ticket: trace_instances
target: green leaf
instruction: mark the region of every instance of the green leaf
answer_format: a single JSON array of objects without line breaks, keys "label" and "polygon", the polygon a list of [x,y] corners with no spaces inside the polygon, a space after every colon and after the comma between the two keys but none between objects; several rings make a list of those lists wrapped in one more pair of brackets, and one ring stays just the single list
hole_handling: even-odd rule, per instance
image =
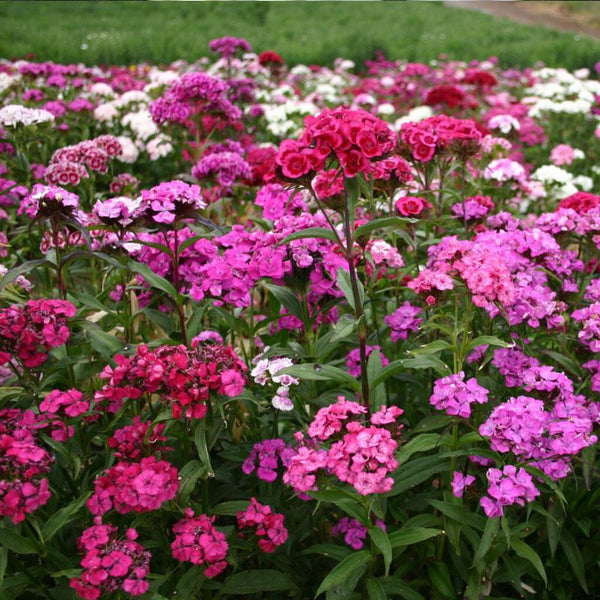
[{"label": "green leaf", "polygon": [[[356,309],[356,304],[352,287],[351,277],[349,272],[342,268],[338,268],[336,278],[339,289],[343,292],[348,303],[354,311]],[[356,282],[359,300],[361,307],[364,306],[365,296],[364,288],[362,283],[358,278]]]},{"label": "green leaf", "polygon": [[179,487],[178,498],[181,503],[187,503],[196,486],[198,479],[206,475],[207,471],[205,466],[199,460],[191,460],[184,465],[179,471],[179,475],[181,482]]},{"label": "green leaf", "polygon": [[400,448],[396,455],[399,464],[402,464],[408,461],[413,454],[430,450],[438,446],[442,435],[435,433],[424,433],[416,436]]},{"label": "green leaf", "polygon": [[208,446],[207,447],[206,430],[206,426],[204,420],[200,420],[196,427],[194,438],[195,444],[201,461],[206,471],[208,477],[214,477],[214,471],[211,464]]},{"label": "green leaf", "polygon": [[111,358],[117,353],[123,349],[123,343],[116,337],[105,331],[96,324],[85,320],[82,325],[85,329],[91,345],[94,350],[104,357]]},{"label": "green leaf", "polygon": [[495,336],[484,335],[476,338],[471,341],[467,346],[467,352],[474,349],[479,346],[486,345],[500,347],[509,347],[513,345],[512,343],[508,343]]},{"label": "green leaf", "polygon": [[265,287],[275,296],[282,306],[286,308],[289,313],[295,316],[305,323],[308,317],[306,305],[300,301],[296,295],[288,287],[269,284],[265,284]]},{"label": "green leaf", "polygon": [[313,238],[318,238],[327,239],[337,243],[338,241],[336,236],[331,229],[323,227],[311,227],[294,233],[288,236],[281,242],[277,245],[284,245],[295,240]]},{"label": "green leaf", "polygon": [[[368,380],[371,382],[381,373],[382,369],[381,353],[378,349],[371,352],[368,358],[367,367]],[[371,394],[370,393],[371,403],[371,411],[374,412],[381,408],[386,402],[386,389],[383,383],[376,386],[370,386]]]},{"label": "green leaf", "polygon": [[[516,538],[511,540],[511,546],[512,548],[518,556],[530,562],[540,575],[546,585],[547,585],[547,578],[544,566],[540,557],[530,546],[521,540]],[[587,592],[586,588],[583,586],[585,590]]]},{"label": "green leaf", "polygon": [[481,516],[467,510],[461,506],[437,500],[428,500],[429,504],[450,518],[460,523],[463,523],[478,530],[483,531],[487,523],[487,519]]},{"label": "green leaf", "polygon": [[564,522],[564,514],[561,505],[555,501],[550,508],[550,515],[546,521],[546,526],[551,557],[554,558],[560,540],[562,527]]},{"label": "green leaf", "polygon": [[0,544],[1,544],[13,552],[20,554],[39,554],[40,549],[37,543],[30,539],[20,535],[11,529],[0,527]]},{"label": "green leaf", "polygon": [[379,580],[374,578],[369,578],[366,583],[366,587],[369,600],[387,600],[387,595],[384,588],[382,584]]},{"label": "green leaf", "polygon": [[31,271],[35,268],[45,265],[55,269],[55,265],[46,259],[36,259],[24,263],[7,271],[4,276],[0,280],[0,291],[4,289],[8,285],[14,281],[20,276]]},{"label": "green leaf", "polygon": [[369,529],[369,534],[375,546],[383,556],[384,561],[385,575],[388,575],[392,559],[392,547],[390,539],[387,533],[382,530],[379,526],[374,526]]},{"label": "green leaf", "polygon": [[180,296],[180,295],[172,284],[166,279],[153,272],[148,265],[130,259],[128,266],[130,270],[142,276],[147,283],[152,287],[164,292],[168,295],[176,302]]},{"label": "green leaf", "polygon": [[565,528],[563,528],[560,540],[560,544],[572,568],[576,578],[583,590],[588,593],[583,557],[571,533]]},{"label": "green leaf", "polygon": [[436,562],[430,562],[428,565],[428,574],[435,588],[445,597],[450,599],[455,598],[455,594],[452,585],[449,572],[447,567],[444,563]]},{"label": "green leaf", "polygon": [[248,507],[250,501],[243,500],[238,501],[229,501],[223,502],[218,504],[212,508],[211,513],[216,515],[223,516],[237,516],[238,512],[245,511]]},{"label": "green leaf", "polygon": [[365,550],[361,550],[350,555],[333,568],[327,576],[321,583],[314,597],[316,597],[335,586],[344,582],[346,578],[350,577],[358,572],[362,574],[365,570],[372,557],[370,553]]},{"label": "green leaf", "polygon": [[7,564],[8,560],[8,549],[4,547],[0,547],[0,591],[2,588],[2,584],[6,571]]},{"label": "green leaf", "polygon": [[[473,567],[476,567],[485,557],[498,533],[500,526],[500,518],[489,518],[486,523],[483,533],[473,559]],[[483,570],[483,564],[482,567],[477,569],[481,572]]]},{"label": "green leaf", "polygon": [[347,315],[343,315],[335,325],[333,328],[334,333],[333,334],[329,341],[332,343],[338,341],[347,337],[352,334],[356,327],[357,323],[353,316]]},{"label": "green leaf", "polygon": [[205,580],[203,573],[204,569],[198,566],[193,566],[178,580],[176,590],[177,596],[183,599],[194,598],[198,590],[201,589],[202,585]]},{"label": "green leaf", "polygon": [[352,552],[348,547],[341,546],[334,544],[316,544],[300,552],[300,554],[306,555],[307,554],[317,554],[333,558],[340,562]]},{"label": "green leaf", "polygon": [[86,493],[66,506],[60,509],[49,518],[43,526],[42,531],[42,536],[45,543],[47,543],[63,526],[72,521],[75,520],[77,513],[84,505],[91,493]]},{"label": "green leaf", "polygon": [[225,581],[222,590],[222,595],[238,595],[255,594],[260,592],[281,591],[288,591],[297,587],[287,574],[276,570],[268,569],[260,570],[252,570],[239,572],[232,575]]},{"label": "green leaf", "polygon": [[356,391],[360,391],[360,383],[348,372],[336,367],[327,364],[305,363],[304,364],[294,365],[280,371],[279,374],[289,374],[302,379],[318,381],[332,381],[344,383]]},{"label": "green leaf", "polygon": [[410,354],[414,356],[426,356],[438,353],[444,350],[451,349],[452,345],[447,342],[443,340],[437,340],[430,343],[421,346],[417,348],[410,351]]},{"label": "green leaf", "polygon": [[355,231],[354,236],[355,240],[365,236],[378,229],[382,229],[394,227],[399,228],[405,226],[408,224],[415,223],[419,221],[418,219],[399,217],[387,217],[385,218],[375,219],[358,227]]},{"label": "green leaf", "polygon": [[389,534],[389,541],[392,548],[402,547],[419,543],[437,536],[443,534],[443,531],[439,529],[419,527],[405,527]]},{"label": "green leaf", "polygon": [[398,579],[389,579],[384,582],[383,586],[389,595],[396,595],[400,596],[406,600],[425,600],[423,596],[413,589],[406,583]]}]

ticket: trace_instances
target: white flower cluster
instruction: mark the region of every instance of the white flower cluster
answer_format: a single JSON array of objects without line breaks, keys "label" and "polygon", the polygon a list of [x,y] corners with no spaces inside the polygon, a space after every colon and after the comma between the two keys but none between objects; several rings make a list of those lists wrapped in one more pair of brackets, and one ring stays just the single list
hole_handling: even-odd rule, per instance
[{"label": "white flower cluster", "polygon": [[286,374],[277,375],[281,371],[293,365],[293,361],[287,357],[266,358],[265,355],[268,351],[270,347],[265,347],[264,352],[255,357],[252,362],[255,366],[250,373],[256,383],[263,386],[268,383],[272,383],[278,386],[274,397],[271,402],[274,408],[284,411],[289,411],[293,409],[293,404],[289,396],[290,387],[299,383],[298,379]]},{"label": "white flower cluster", "polygon": [[561,199],[571,195],[579,191],[590,191],[593,186],[593,182],[591,178],[583,175],[575,176],[563,169],[554,165],[544,165],[535,170],[531,175],[531,179],[542,183],[552,198]]},{"label": "white flower cluster", "polygon": [[20,79],[20,74],[9,74],[4,72],[0,72],[0,93],[2,93],[11,87],[15,83]]},{"label": "white flower cluster", "polygon": [[[118,122],[127,130],[118,138],[123,148],[123,154],[117,158],[123,163],[134,163],[138,158],[140,152],[145,150],[152,161],[168,155],[173,149],[170,138],[161,132],[152,119],[148,108],[151,98],[145,91],[131,90],[105,103],[98,105],[94,111],[94,117],[101,122]],[[154,81],[161,85],[171,80],[171,74],[177,77],[175,71],[161,71],[157,70],[153,72]],[[129,131],[132,135],[126,135]]]},{"label": "white flower cluster", "polygon": [[49,112],[42,109],[28,108],[21,105],[7,105],[0,109],[0,125],[4,127],[15,127],[19,125],[27,126],[54,121],[54,116]]},{"label": "white flower cluster", "polygon": [[533,73],[539,81],[525,91],[529,95],[523,101],[531,105],[529,116],[536,118],[541,116],[546,112],[573,114],[589,114],[591,108],[595,102],[596,95],[600,95],[600,82],[596,80],[585,79],[590,71],[582,70],[574,74],[564,69],[543,68]]}]

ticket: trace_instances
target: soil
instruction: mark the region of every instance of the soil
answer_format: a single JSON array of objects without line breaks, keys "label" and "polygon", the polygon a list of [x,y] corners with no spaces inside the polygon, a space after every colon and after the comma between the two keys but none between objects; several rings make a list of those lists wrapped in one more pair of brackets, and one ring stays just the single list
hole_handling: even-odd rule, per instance
[{"label": "soil", "polygon": [[445,5],[464,9],[477,10],[496,16],[507,18],[523,24],[545,27],[590,36],[600,40],[600,25],[591,23],[585,13],[574,13],[565,8],[561,2],[512,1],[508,0],[500,1],[472,1],[453,0],[445,2]]}]

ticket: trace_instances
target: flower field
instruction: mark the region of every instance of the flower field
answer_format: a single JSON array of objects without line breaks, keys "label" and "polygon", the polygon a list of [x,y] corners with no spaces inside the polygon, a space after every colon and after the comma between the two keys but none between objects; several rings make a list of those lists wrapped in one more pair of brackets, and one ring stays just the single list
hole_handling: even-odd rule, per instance
[{"label": "flower field", "polygon": [[255,52],[245,38],[212,39],[203,59],[166,65],[100,66],[0,60],[0,595],[1,599],[282,599],[567,599],[600,595],[597,557],[600,546],[600,487],[596,457],[600,411],[600,195],[600,81],[589,69],[505,68],[498,60],[409,62],[378,55],[363,69],[340,57],[332,66],[287,65],[276,51]]}]

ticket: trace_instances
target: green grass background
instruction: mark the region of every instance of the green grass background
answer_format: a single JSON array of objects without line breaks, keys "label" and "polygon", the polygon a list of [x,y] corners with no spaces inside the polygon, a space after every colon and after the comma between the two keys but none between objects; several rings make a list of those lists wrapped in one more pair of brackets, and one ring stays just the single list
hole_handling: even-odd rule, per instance
[{"label": "green grass background", "polygon": [[256,51],[273,49],[281,53],[289,64],[304,63],[330,64],[338,55],[361,63],[381,48],[389,58],[404,58],[414,61],[426,61],[437,57],[442,53],[457,59],[483,59],[496,54],[504,65],[527,66],[543,60],[548,66],[591,67],[600,59],[600,41],[583,36],[521,25],[474,11],[448,7],[439,2],[72,2],[16,2],[0,2],[0,57],[11,58],[33,53],[37,59],[70,62],[127,64],[146,60],[163,63],[181,58],[192,60],[207,54],[208,40],[225,35],[243,36],[249,40]]}]

